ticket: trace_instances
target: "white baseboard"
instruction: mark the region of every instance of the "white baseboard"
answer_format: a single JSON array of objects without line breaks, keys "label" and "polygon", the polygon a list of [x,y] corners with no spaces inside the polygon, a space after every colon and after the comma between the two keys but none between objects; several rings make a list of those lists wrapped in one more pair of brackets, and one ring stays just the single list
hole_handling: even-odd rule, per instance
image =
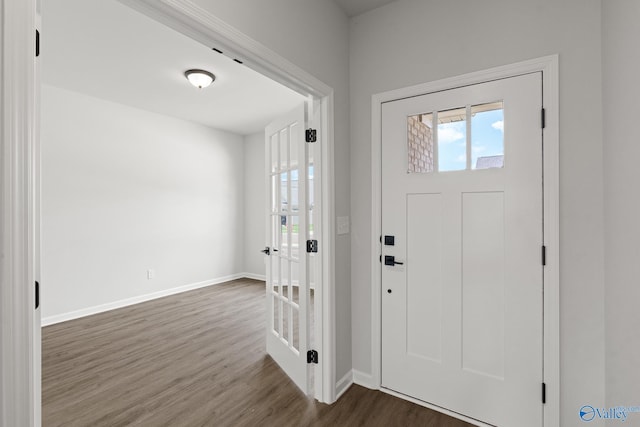
[{"label": "white baseboard", "polygon": [[353,369],[353,382],[358,385],[371,389],[377,390],[379,387],[378,385],[374,384],[372,375]]},{"label": "white baseboard", "polygon": [[262,281],[266,281],[266,276],[264,275],[257,274],[245,272],[242,274],[244,278],[252,279]]},{"label": "white baseboard", "polygon": [[74,311],[46,317],[41,319],[41,326],[46,326],[91,315],[112,310],[147,301],[192,290],[223,283],[233,280],[243,278],[255,278],[255,274],[250,277],[245,273],[238,273],[231,275],[222,277],[155,292],[100,305],[90,307]]},{"label": "white baseboard", "polygon": [[353,371],[351,370],[344,375],[342,379],[339,380],[336,384],[336,400],[338,400],[349,388],[353,383]]}]

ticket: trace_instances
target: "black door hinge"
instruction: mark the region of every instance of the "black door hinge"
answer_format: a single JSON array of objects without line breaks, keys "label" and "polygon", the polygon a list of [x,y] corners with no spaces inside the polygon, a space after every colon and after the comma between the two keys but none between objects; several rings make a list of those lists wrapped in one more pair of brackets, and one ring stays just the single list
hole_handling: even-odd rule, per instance
[{"label": "black door hinge", "polygon": [[35,55],[37,58],[40,54],[40,34],[38,30],[36,28],[35,46]]},{"label": "black door hinge", "polygon": [[318,352],[315,350],[309,350],[307,353],[307,363],[312,364],[310,363],[318,364],[318,357],[319,359]]},{"label": "black door hinge", "polygon": [[318,241],[316,240],[307,240],[306,243],[306,252],[309,253],[317,253],[318,251]]},{"label": "black door hinge", "polygon": [[317,141],[317,133],[316,129],[312,129],[310,128],[311,129],[306,129],[305,134],[305,139],[307,143],[313,143]]},{"label": "black door hinge", "polygon": [[546,384],[544,383],[542,383],[542,403],[545,404],[546,404]]},{"label": "black door hinge", "polygon": [[40,294],[39,290],[40,286],[38,281],[35,281],[35,309],[38,309],[40,304]]},{"label": "black door hinge", "polygon": [[541,111],[541,127],[543,130],[546,126],[546,112],[545,108],[542,108]]},{"label": "black door hinge", "polygon": [[541,253],[542,259],[542,265],[545,266],[546,266],[546,245],[545,247],[543,244]]}]

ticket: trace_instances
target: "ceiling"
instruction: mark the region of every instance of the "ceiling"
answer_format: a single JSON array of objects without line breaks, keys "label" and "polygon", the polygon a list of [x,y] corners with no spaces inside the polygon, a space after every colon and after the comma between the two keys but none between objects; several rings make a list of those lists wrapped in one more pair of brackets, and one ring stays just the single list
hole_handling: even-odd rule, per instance
[{"label": "ceiling", "polygon": [[[154,112],[188,120],[242,135],[260,132],[276,117],[290,110],[305,99],[299,94],[167,27],[114,0],[49,0],[42,2],[43,27],[42,50],[42,79],[43,83]],[[182,73],[190,68],[201,68],[216,74],[216,81],[207,89],[198,89],[190,85]]]},{"label": "ceiling", "polygon": [[349,17],[352,17],[366,12],[377,8],[392,2],[396,0],[334,0],[345,12]]}]

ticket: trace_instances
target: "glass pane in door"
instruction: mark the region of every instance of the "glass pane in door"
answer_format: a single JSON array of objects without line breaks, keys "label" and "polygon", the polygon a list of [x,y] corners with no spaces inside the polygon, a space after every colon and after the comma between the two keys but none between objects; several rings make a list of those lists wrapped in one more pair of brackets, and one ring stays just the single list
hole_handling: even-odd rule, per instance
[{"label": "glass pane in door", "polygon": [[281,318],[280,314],[281,310],[281,302],[278,296],[272,296],[273,318],[273,331],[276,335],[280,336],[281,326]]},{"label": "glass pane in door", "polygon": [[279,154],[278,150],[279,148],[279,144],[278,133],[275,134],[270,137],[271,171],[272,173],[277,171],[279,167]]},{"label": "glass pane in door", "polygon": [[439,111],[437,114],[438,168],[439,171],[450,171],[465,170],[467,165],[466,145],[466,108],[452,109],[454,110]]},{"label": "glass pane in door", "polygon": [[288,159],[289,151],[289,138],[288,129],[284,129],[279,133],[279,137],[280,145],[279,143],[280,166],[281,171],[289,169]]},{"label": "glass pane in door", "polygon": [[503,101],[471,106],[471,121],[472,125],[471,138],[471,169],[481,169],[504,168],[504,112]]},{"label": "glass pane in door", "polygon": [[425,173],[434,171],[433,113],[420,114],[407,117],[407,138],[408,160],[408,173]]}]

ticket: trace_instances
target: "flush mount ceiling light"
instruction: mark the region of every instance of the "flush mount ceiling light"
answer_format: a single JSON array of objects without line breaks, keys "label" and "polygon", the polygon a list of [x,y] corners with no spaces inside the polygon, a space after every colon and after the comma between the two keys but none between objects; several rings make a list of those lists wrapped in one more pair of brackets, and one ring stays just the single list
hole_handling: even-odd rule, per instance
[{"label": "flush mount ceiling light", "polygon": [[184,74],[189,81],[192,85],[198,88],[205,88],[209,86],[215,79],[215,75],[207,71],[203,70],[196,69],[186,70]]}]

